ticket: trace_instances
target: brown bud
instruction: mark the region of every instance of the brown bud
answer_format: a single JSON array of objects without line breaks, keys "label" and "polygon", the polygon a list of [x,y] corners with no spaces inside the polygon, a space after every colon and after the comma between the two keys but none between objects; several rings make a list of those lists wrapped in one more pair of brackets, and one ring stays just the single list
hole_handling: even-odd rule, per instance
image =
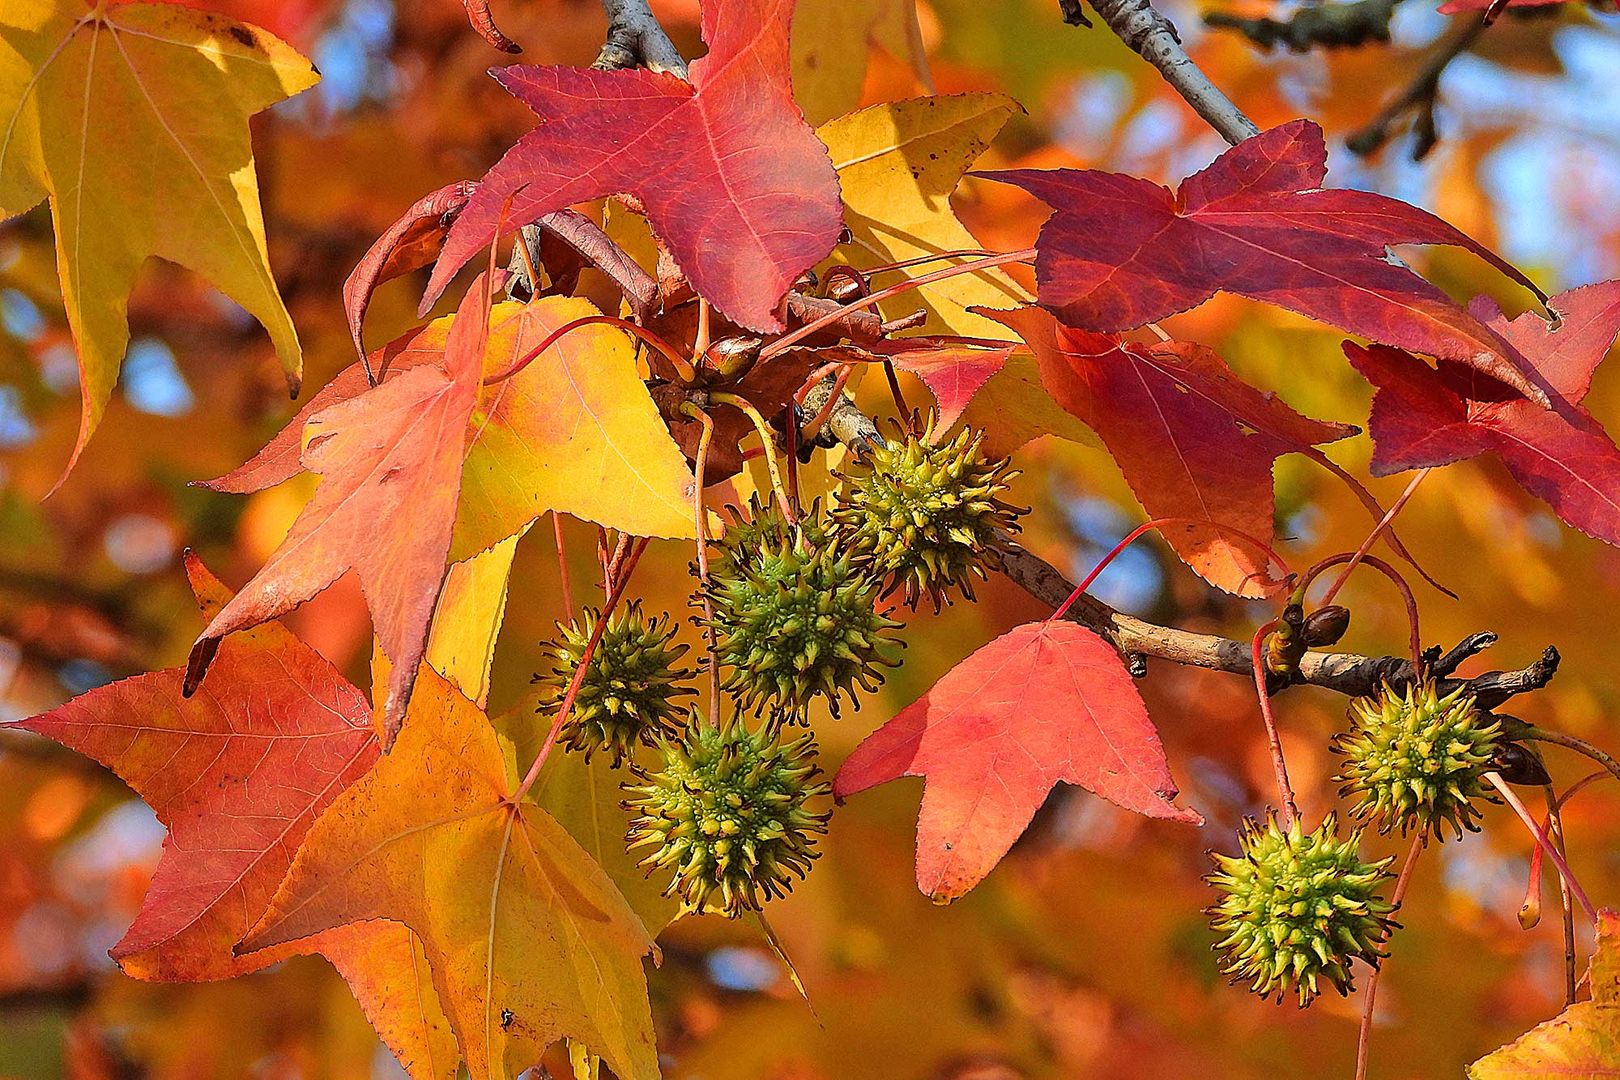
[{"label": "brown bud", "polygon": [[1345,635],[1350,623],[1350,612],[1346,607],[1339,605],[1327,605],[1312,612],[1305,620],[1303,627],[1303,639],[1308,647],[1323,647],[1335,644]]}]

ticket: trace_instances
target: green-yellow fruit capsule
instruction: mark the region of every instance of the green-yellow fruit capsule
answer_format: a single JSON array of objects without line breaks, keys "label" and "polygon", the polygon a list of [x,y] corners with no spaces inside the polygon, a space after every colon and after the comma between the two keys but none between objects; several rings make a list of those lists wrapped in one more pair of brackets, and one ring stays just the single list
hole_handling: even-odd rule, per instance
[{"label": "green-yellow fruit capsule", "polygon": [[811,701],[825,697],[836,717],[842,695],[854,702],[857,691],[871,692],[883,681],[882,668],[897,666],[900,643],[888,634],[901,625],[875,611],[881,588],[881,579],[854,561],[820,531],[813,507],[796,529],[757,519],[743,532],[747,542],[721,543],[721,555],[712,561],[706,594],[724,687],[745,711],[769,710],[776,719],[803,719]]},{"label": "green-yellow fruit capsule", "polygon": [[926,593],[937,612],[953,589],[972,600],[971,576],[985,577],[987,562],[1018,528],[1017,517],[1025,511],[999,499],[1015,475],[1006,459],[987,458],[982,449],[982,433],[965,428],[952,440],[935,447],[931,430],[920,439],[907,433],[901,440],[871,449],[839,476],[845,482],[830,513],[832,540],[899,590],[912,609]]},{"label": "green-yellow fruit capsule", "polygon": [[[674,621],[665,614],[646,621],[637,603],[631,603],[610,616],[585,672],[561,738],[564,746],[590,755],[599,749],[611,754],[616,767],[630,754],[637,743],[652,746],[663,736],[681,731],[680,697],[696,691],[682,684],[696,673],[678,665],[688,646],[674,642]],[[542,688],[538,707],[542,712],[559,709],[601,616],[597,609],[586,609],[583,620],[559,626],[559,636],[545,646],[551,666],[533,678]]]},{"label": "green-yellow fruit capsule", "polygon": [[830,811],[813,808],[830,794],[830,785],[819,778],[814,741],[808,734],[786,741],[781,728],[768,722],[753,730],[736,717],[716,728],[693,713],[683,738],[666,738],[658,744],[660,763],[652,770],[632,764],[634,781],[626,784],[626,808],[636,813],[626,840],[632,852],[646,852],[639,863],[649,875],[662,872],[670,876],[664,895],[678,897],[684,913],[719,912],[734,918],[790,891],[794,878],[803,879],[817,854],[816,837],[825,833]]},{"label": "green-yellow fruit capsule", "polygon": [[1375,967],[1385,955],[1381,946],[1396,925],[1388,918],[1394,909],[1378,893],[1395,876],[1388,871],[1393,857],[1369,863],[1359,857],[1359,831],[1341,840],[1332,814],[1315,831],[1305,832],[1297,822],[1285,829],[1272,814],[1264,824],[1248,819],[1239,837],[1241,851],[1237,857],[1212,854],[1217,870],[1205,879],[1221,894],[1218,902],[1207,910],[1223,953],[1222,971],[1264,998],[1275,995],[1280,1002],[1291,988],[1301,1007],[1308,1006],[1326,983],[1345,995],[1353,989],[1352,962],[1359,959]]},{"label": "green-yellow fruit capsule", "polygon": [[1499,721],[1478,709],[1473,698],[1460,689],[1442,697],[1428,681],[1398,693],[1386,685],[1378,695],[1355,700],[1349,708],[1350,730],[1335,737],[1331,746],[1343,759],[1337,778],[1343,798],[1359,798],[1351,813],[1356,819],[1373,823],[1384,833],[1420,828],[1445,841],[1447,826],[1459,837],[1467,830],[1477,830],[1480,814],[1474,800],[1492,798],[1483,776],[1491,767],[1503,733]]}]

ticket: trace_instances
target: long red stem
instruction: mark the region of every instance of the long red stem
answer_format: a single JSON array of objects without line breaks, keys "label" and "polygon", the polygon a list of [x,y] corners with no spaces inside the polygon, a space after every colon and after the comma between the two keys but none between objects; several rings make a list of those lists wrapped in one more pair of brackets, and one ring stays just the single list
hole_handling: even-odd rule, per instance
[{"label": "long red stem", "polygon": [[759,354],[759,361],[764,361],[854,311],[866,309],[894,296],[934,282],[1011,263],[1028,261],[1036,256],[1036,249],[1029,248],[963,264],[914,278],[855,300],[767,344]]},{"label": "long red stem", "polygon": [[1271,706],[1266,677],[1267,672],[1263,655],[1266,637],[1280,624],[1276,618],[1258,628],[1252,640],[1251,649],[1252,668],[1280,800],[1283,827],[1291,829],[1298,820],[1299,813],[1289,778],[1279,734]]},{"label": "long red stem", "polygon": [[553,524],[554,540],[559,569],[560,587],[564,609],[571,621],[576,616],[562,523],[560,514],[554,510],[551,515]]},{"label": "long red stem", "polygon": [[1364,560],[1378,537],[1391,523],[1411,498],[1425,477],[1431,472],[1432,468],[1423,468],[1418,471],[1400,496],[1369,533],[1348,563],[1323,596],[1321,603],[1325,605],[1331,602],[1359,563]]},{"label": "long red stem", "polygon": [[[1358,1036],[1355,1080],[1365,1080],[1369,1060],[1371,1032],[1378,984],[1384,965],[1373,966],[1365,992]],[[1402,904],[1412,877],[1414,866],[1426,843],[1427,835],[1424,830],[1420,830],[1414,835],[1412,844],[1398,877],[1390,901],[1398,911]],[[1386,933],[1384,940],[1389,940]]]},{"label": "long red stem", "polygon": [[1597,910],[1574,876],[1563,856],[1549,840],[1545,832],[1519,799],[1517,795],[1497,772],[1484,773],[1484,778],[1493,786],[1524,824],[1548,858],[1552,860],[1568,887],[1587,915],[1595,924],[1598,920]]},{"label": "long red stem", "polygon": [[596,314],[573,320],[556,329],[537,345],[515,361],[505,370],[485,379],[483,385],[493,385],[514,377],[565,335],[585,326],[596,324],[613,325],[633,335],[660,353],[676,370],[682,379],[690,383],[696,381],[696,372],[691,363],[680,355],[659,336],[627,320],[614,316]]},{"label": "long red stem", "polygon": [[[1407,611],[1409,626],[1409,645],[1414,667],[1414,674],[1420,679],[1423,674],[1423,664],[1420,625],[1416,600],[1409,586],[1401,575],[1388,563],[1363,551],[1359,555],[1360,561],[1384,574],[1394,584],[1401,595]],[[1358,558],[1351,553],[1342,553],[1323,560],[1307,570],[1296,591],[1300,596],[1320,574],[1334,566]],[[1330,593],[1321,601],[1325,604],[1332,594]]]},{"label": "long red stem", "polygon": [[1151,520],[1139,526],[1120,541],[1104,556],[1050,617],[1048,621],[1061,618],[1115,558],[1145,533],[1170,524],[1190,524],[1208,527],[1237,536],[1261,551],[1287,575],[1292,573],[1284,559],[1268,545],[1243,531],[1216,523],[1197,519],[1177,517],[1164,517]]}]

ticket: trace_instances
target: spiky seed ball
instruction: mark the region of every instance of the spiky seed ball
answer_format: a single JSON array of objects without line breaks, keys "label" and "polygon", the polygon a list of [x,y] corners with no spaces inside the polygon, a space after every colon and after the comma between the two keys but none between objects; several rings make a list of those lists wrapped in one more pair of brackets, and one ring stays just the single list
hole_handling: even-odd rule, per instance
[{"label": "spiky seed ball", "polygon": [[1208,911],[1214,931],[1224,936],[1215,947],[1225,951],[1221,970],[1260,996],[1282,999],[1291,985],[1302,1008],[1312,1001],[1325,981],[1344,995],[1354,988],[1350,964],[1356,958],[1374,966],[1386,955],[1380,947],[1395,925],[1388,917],[1394,907],[1379,896],[1380,887],[1394,876],[1388,870],[1394,856],[1370,863],[1359,858],[1359,830],[1343,841],[1336,836],[1336,819],[1330,814],[1314,832],[1304,832],[1297,823],[1285,829],[1272,814],[1264,826],[1248,818],[1240,835],[1240,856],[1212,855],[1218,869],[1206,879],[1222,896]]},{"label": "spiky seed ball", "polygon": [[799,535],[810,548],[824,547],[827,532],[822,524],[819,500],[797,518],[797,526],[789,525],[776,500],[772,499],[762,503],[757,493],[750,496],[746,517],[734,506],[726,506],[728,518],[723,534],[711,544],[710,564],[712,573],[734,574],[742,568],[758,566],[765,553],[773,551]]},{"label": "spiky seed ball", "polygon": [[717,656],[723,669],[722,685],[747,712],[767,708],[781,718],[803,719],[808,704],[819,695],[826,698],[834,716],[839,715],[840,693],[855,701],[857,688],[870,693],[884,680],[880,668],[897,666],[900,643],[887,634],[902,625],[874,611],[882,581],[827,543],[812,546],[806,529],[790,537],[761,545],[746,561],[724,568],[711,566],[707,594],[713,614]]},{"label": "spiky seed ball", "polygon": [[813,811],[809,804],[830,794],[830,785],[820,779],[813,739],[807,734],[785,742],[781,728],[765,722],[756,732],[736,717],[716,728],[693,713],[683,739],[661,739],[659,767],[651,770],[632,765],[635,781],[626,785],[626,808],[637,813],[627,833],[630,850],[652,848],[640,864],[650,874],[660,870],[673,874],[663,895],[678,896],[684,912],[721,911],[730,918],[761,907],[768,900],[788,893],[795,877],[802,879],[819,853],[814,850],[815,836],[825,833],[830,811]]},{"label": "spiky seed ball", "polygon": [[[610,752],[617,767],[638,742],[651,746],[662,736],[681,731],[679,697],[696,692],[682,683],[696,673],[678,664],[688,645],[674,643],[675,625],[671,617],[661,614],[647,621],[634,601],[610,616],[575,697],[570,720],[561,736],[564,745],[589,755],[598,750]],[[583,620],[559,627],[559,636],[546,645],[551,667],[533,678],[542,688],[539,709],[552,710],[561,705],[601,614],[595,609],[586,609]]]},{"label": "spiky seed ball", "polygon": [[1373,822],[1385,834],[1398,827],[1403,835],[1413,827],[1424,828],[1443,841],[1447,824],[1460,838],[1466,830],[1477,830],[1480,813],[1473,800],[1492,798],[1482,775],[1491,769],[1502,731],[1499,721],[1478,709],[1474,699],[1460,689],[1441,698],[1433,684],[1427,682],[1398,693],[1386,685],[1377,696],[1355,700],[1349,708],[1350,731],[1337,735],[1330,746],[1344,759],[1337,777],[1344,798],[1360,796],[1351,813],[1356,819]]},{"label": "spiky seed ball", "polygon": [[999,499],[1016,473],[1006,459],[988,459],[982,451],[982,433],[965,428],[951,442],[931,446],[931,430],[920,439],[907,433],[898,441],[871,449],[839,476],[844,482],[831,513],[833,540],[890,582],[890,589],[900,589],[908,606],[914,610],[920,597],[927,593],[937,613],[953,588],[972,601],[971,575],[986,576],[985,559],[1017,530],[1017,517],[1025,511]]}]

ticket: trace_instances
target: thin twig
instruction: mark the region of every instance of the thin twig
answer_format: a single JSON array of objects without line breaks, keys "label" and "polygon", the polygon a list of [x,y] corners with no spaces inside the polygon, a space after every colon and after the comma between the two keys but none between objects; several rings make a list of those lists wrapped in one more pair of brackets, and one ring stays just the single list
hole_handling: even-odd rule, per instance
[{"label": "thin twig", "polygon": [[551,512],[555,546],[558,562],[563,607],[571,621],[575,618],[576,612],[571,584],[571,578],[567,559],[565,541],[560,513],[555,511]]},{"label": "thin twig", "polygon": [[[1234,145],[1259,133],[1259,129],[1208,77],[1188,55],[1173,24],[1147,0],[1091,0],[1092,7],[1111,30],[1128,46],[1156,68],[1162,76],[1205,121],[1230,143]],[[1065,17],[1072,20],[1079,3],[1072,3],[1072,10],[1065,4]]]},{"label": "thin twig", "polygon": [[[1365,1080],[1370,1054],[1370,1040],[1378,985],[1384,964],[1374,966],[1369,978],[1363,1001],[1358,1036],[1355,1080]],[[1402,904],[1411,880],[1415,863],[1426,845],[1427,831],[1421,828],[1414,836],[1408,854],[1397,879],[1390,901],[1398,912]],[[1389,936],[1387,930],[1383,938],[1387,942]]]},{"label": "thin twig", "polygon": [[1433,51],[1411,83],[1367,124],[1347,138],[1346,145],[1352,152],[1364,157],[1374,154],[1392,137],[1395,125],[1409,112],[1417,110],[1417,118],[1414,124],[1415,139],[1411,155],[1414,161],[1422,159],[1439,140],[1435,120],[1435,109],[1441,77],[1452,61],[1469,49],[1488,24],[1478,14],[1466,13],[1461,24]]}]

